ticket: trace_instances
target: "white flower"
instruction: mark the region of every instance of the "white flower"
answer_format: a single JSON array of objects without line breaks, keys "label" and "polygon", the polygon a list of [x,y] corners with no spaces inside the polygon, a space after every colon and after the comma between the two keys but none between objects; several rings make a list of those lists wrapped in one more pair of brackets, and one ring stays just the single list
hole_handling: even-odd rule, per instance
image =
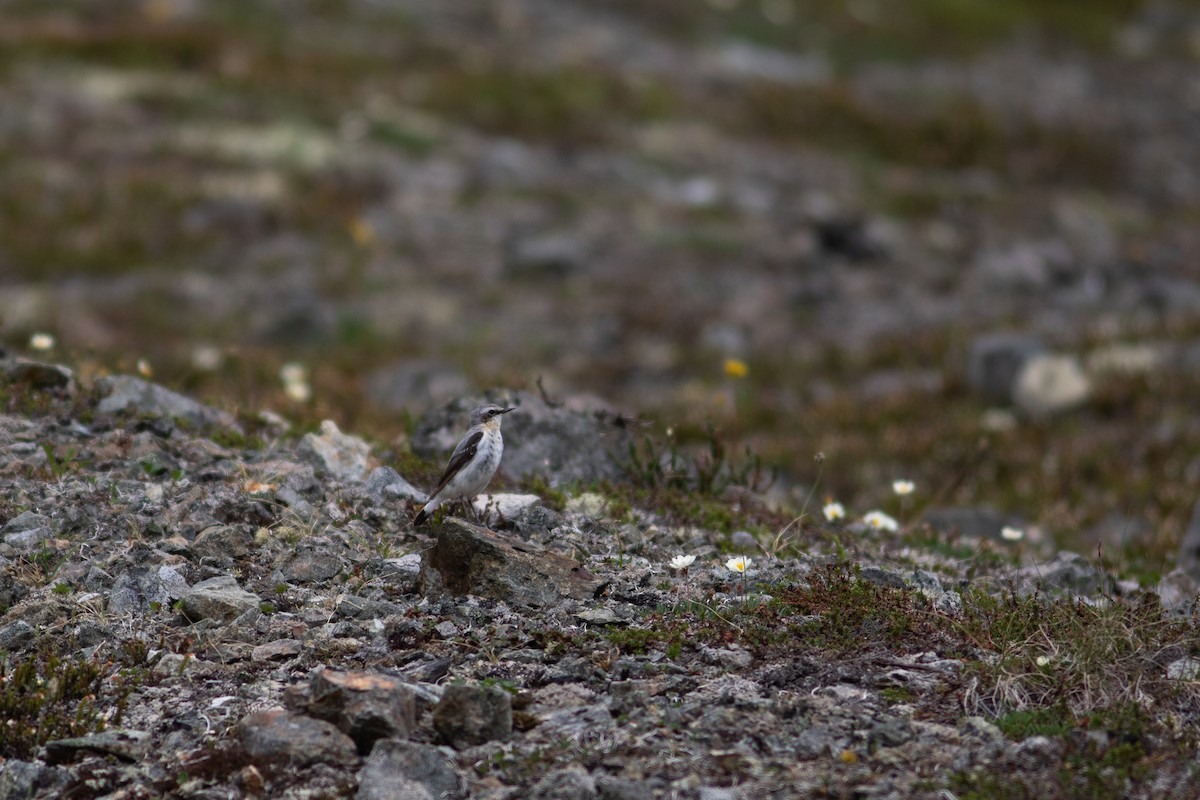
[{"label": "white flower", "polygon": [[51,334],[41,332],[32,334],[29,343],[29,347],[34,350],[41,351],[47,351],[53,349],[56,343],[55,339]]},{"label": "white flower", "polygon": [[1036,657],[1035,663],[1040,667],[1045,667],[1050,664],[1050,658],[1044,655]]},{"label": "white flower", "polygon": [[915,490],[915,485],[912,481],[906,480],[897,480],[893,482],[892,487],[894,491],[897,495],[904,496],[911,494]]},{"label": "white flower", "polygon": [[137,371],[143,378],[151,378],[153,375],[153,368],[147,358],[139,358],[136,364]]},{"label": "white flower", "polygon": [[311,387],[308,381],[308,375],[306,367],[302,364],[297,362],[287,362],[280,368],[280,377],[284,385],[284,393],[291,400],[295,402],[306,402],[311,399],[312,393]]},{"label": "white flower", "polygon": [[294,361],[283,364],[280,369],[280,379],[284,384],[295,383],[302,383],[307,381],[307,368],[302,364]]},{"label": "white flower", "polygon": [[863,522],[873,529],[878,530],[897,531],[899,527],[898,523],[894,518],[879,510],[873,510],[864,515]]},{"label": "white flower", "polygon": [[696,557],[695,555],[677,555],[669,563],[670,567],[677,570],[685,570],[695,561]]},{"label": "white flower", "polygon": [[749,569],[752,559],[744,556],[730,558],[726,563],[726,567],[731,571],[743,573]]},{"label": "white flower", "polygon": [[846,513],[844,507],[840,502],[832,501],[825,504],[823,508],[823,514],[828,522],[834,522],[844,518]]},{"label": "white flower", "polygon": [[1018,541],[1024,538],[1025,533],[1023,529],[1010,526],[1004,526],[1001,531],[1001,537],[1007,541]]},{"label": "white flower", "polygon": [[215,346],[211,345],[199,345],[193,351],[191,355],[191,364],[194,369],[203,372],[211,372],[217,370],[221,365],[223,358],[221,350]]},{"label": "white flower", "polygon": [[289,383],[284,385],[284,392],[288,399],[298,403],[307,402],[312,397],[311,387],[306,383]]}]

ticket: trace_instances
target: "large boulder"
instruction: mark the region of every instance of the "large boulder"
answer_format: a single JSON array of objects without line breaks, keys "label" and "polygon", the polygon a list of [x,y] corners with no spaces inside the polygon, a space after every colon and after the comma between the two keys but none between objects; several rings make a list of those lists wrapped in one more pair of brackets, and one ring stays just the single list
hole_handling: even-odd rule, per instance
[{"label": "large boulder", "polygon": [[461,398],[423,416],[412,439],[413,451],[426,458],[443,459],[451,452],[466,431],[471,409],[485,402],[499,402],[517,407],[504,418],[503,429],[505,448],[501,470],[513,479],[539,474],[554,484],[619,479],[624,475],[623,459],[628,450],[630,434],[617,415],[603,408],[581,409],[549,404],[540,396],[527,392],[508,394],[493,392],[484,397]]}]

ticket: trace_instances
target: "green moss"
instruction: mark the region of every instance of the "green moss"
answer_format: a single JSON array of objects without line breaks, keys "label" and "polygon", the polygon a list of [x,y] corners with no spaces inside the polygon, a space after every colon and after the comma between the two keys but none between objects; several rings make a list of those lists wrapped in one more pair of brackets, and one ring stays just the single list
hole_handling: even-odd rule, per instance
[{"label": "green moss", "polygon": [[542,504],[559,512],[563,512],[566,508],[567,502],[567,494],[562,487],[552,487],[545,477],[540,475],[530,475],[520,480],[518,484],[520,491],[537,495],[541,498]]},{"label": "green moss", "polygon": [[490,133],[540,140],[552,140],[571,144],[596,143],[611,140],[625,123],[647,120],[664,116],[674,106],[671,96],[664,87],[645,79],[635,80],[600,69],[561,68],[544,72],[512,68],[502,64],[491,64],[487,68],[468,71],[440,70],[428,76],[429,84],[422,105],[427,109]]},{"label": "green moss", "polygon": [[[7,758],[29,758],[47,741],[104,730],[107,709],[114,711],[111,721],[119,724],[125,699],[131,688],[110,685],[99,662],[78,658],[64,659],[52,654],[41,654],[19,660],[8,658],[0,662],[0,718],[9,722],[0,726],[0,756]],[[110,700],[97,699],[106,694]]]},{"label": "green moss", "polygon": [[626,628],[609,631],[605,634],[605,638],[624,653],[638,655],[645,654],[650,647],[662,641],[664,637],[663,633],[657,630],[637,628]]},{"label": "green moss", "polygon": [[1074,728],[1074,720],[1066,710],[1060,707],[1045,707],[1010,712],[996,719],[996,725],[1011,739],[1022,740],[1031,736],[1062,736]]},{"label": "green moss", "polygon": [[859,649],[865,645],[881,646],[902,651],[919,641],[935,645],[937,628],[928,612],[929,603],[922,595],[908,590],[883,587],[860,578],[857,566],[823,565],[813,570],[808,577],[807,584],[778,592],[779,601],[788,613],[809,617],[795,632],[809,644],[820,649],[843,651]]}]

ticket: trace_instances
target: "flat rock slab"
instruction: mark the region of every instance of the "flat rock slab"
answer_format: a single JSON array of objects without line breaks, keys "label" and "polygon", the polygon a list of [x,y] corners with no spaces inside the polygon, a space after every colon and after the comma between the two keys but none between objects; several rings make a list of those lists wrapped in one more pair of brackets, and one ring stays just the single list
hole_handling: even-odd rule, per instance
[{"label": "flat rock slab", "polygon": [[452,516],[440,528],[435,546],[425,553],[422,561],[419,585],[424,594],[436,594],[446,591],[456,595],[472,594],[503,601],[516,606],[541,607],[555,604],[563,598],[582,600],[593,598],[604,582],[589,573],[576,561],[534,543],[509,538]]},{"label": "flat rock slab", "polygon": [[[625,475],[625,462],[631,437],[618,415],[606,409],[583,410],[549,405],[536,393],[518,392],[512,395],[488,394],[487,400],[517,406],[505,419],[503,428],[505,448],[501,469],[508,477],[521,478],[532,475],[545,476],[553,484],[577,481],[584,483],[603,480],[621,480]],[[420,421],[412,439],[413,451],[424,457],[441,459],[454,447],[466,429],[471,409],[480,403],[480,397],[461,397],[441,408],[428,412]]]},{"label": "flat rock slab", "polygon": [[196,584],[181,597],[183,615],[193,622],[205,619],[215,619],[227,622],[252,608],[259,606],[260,601],[257,596],[241,588],[232,576],[225,575],[212,578]]},{"label": "flat rock slab", "polygon": [[0,361],[0,377],[4,377],[13,382],[25,383],[37,390],[64,390],[73,388],[74,375],[71,369],[63,365],[20,359]]},{"label": "flat rock slab", "polygon": [[74,761],[80,752],[90,752],[116,756],[123,760],[133,762],[141,760],[146,754],[150,740],[150,734],[145,731],[117,729],[112,729],[84,736],[50,741],[45,744],[45,758],[49,764],[58,764]]},{"label": "flat rock slab", "polygon": [[354,742],[331,723],[305,716],[290,714],[282,710],[277,709],[249,714],[238,723],[238,735],[246,752],[252,759],[287,763],[296,766],[320,763],[351,765],[357,762],[358,756]]},{"label": "flat rock slab", "polygon": [[103,397],[95,409],[102,414],[113,414],[122,413],[145,414],[160,418],[185,420],[189,423],[201,427],[213,426],[241,430],[235,418],[226,412],[204,405],[188,397],[181,395],[162,386],[131,375],[117,375],[100,378],[95,384]]}]

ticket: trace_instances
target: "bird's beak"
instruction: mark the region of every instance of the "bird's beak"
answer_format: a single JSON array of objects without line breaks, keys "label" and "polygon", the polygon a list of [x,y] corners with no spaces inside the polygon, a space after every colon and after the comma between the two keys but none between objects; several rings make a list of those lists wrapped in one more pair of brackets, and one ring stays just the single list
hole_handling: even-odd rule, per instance
[{"label": "bird's beak", "polygon": [[516,407],[509,407],[501,410],[500,413],[503,414],[510,412],[516,409]]}]

